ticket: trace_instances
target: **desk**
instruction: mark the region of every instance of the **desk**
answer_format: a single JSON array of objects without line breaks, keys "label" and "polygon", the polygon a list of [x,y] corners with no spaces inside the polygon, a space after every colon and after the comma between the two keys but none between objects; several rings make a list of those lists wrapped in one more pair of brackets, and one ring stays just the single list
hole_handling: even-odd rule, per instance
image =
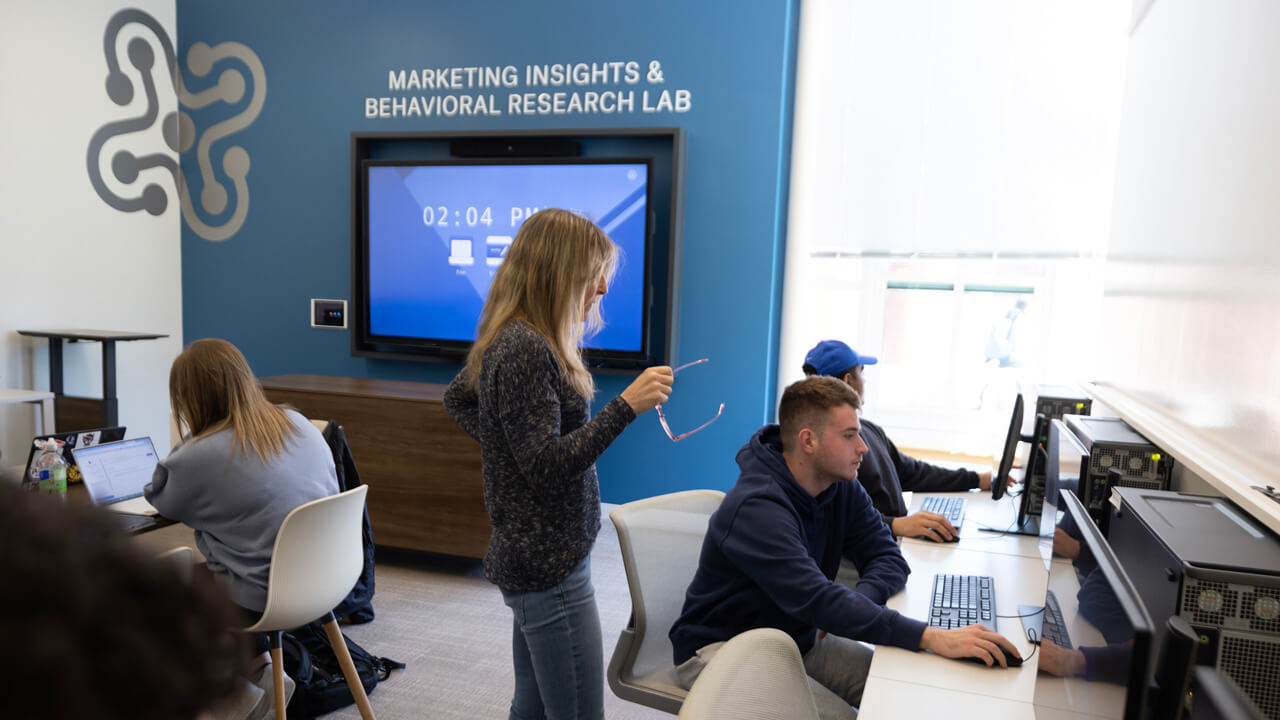
[{"label": "desk", "polygon": [[[1027,640],[1019,617],[997,617],[997,630],[1015,644],[1026,661],[1020,668],[1000,669],[887,646],[877,646],[871,665],[859,715],[861,720],[874,720],[912,715],[944,714],[949,718],[1005,718],[1031,720],[1037,717],[1033,703],[1039,654],[1032,655],[1032,646]],[[914,513],[926,495],[956,495],[966,498],[966,515],[958,543],[941,543],[903,538],[900,547],[912,570],[905,589],[890,599],[887,606],[915,619],[928,617],[934,573],[990,575],[994,580],[998,616],[1017,616],[1019,604],[1042,605],[1049,580],[1045,559],[1051,550],[1049,541],[1042,543],[1038,537],[994,534],[978,530],[982,526],[1008,526],[1016,513],[1017,498],[992,501],[987,493],[915,493],[910,504]]]},{"label": "desk", "polygon": [[4,388],[0,388],[0,404],[17,403],[38,403],[41,410],[42,434],[51,434],[55,432],[55,418],[54,401],[55,397],[54,392]]},{"label": "desk", "polygon": [[[985,552],[1041,559],[1048,557],[1052,550],[1051,541],[1041,542],[1040,538],[1033,536],[1006,534],[984,531],[982,527],[1008,528],[1014,525],[1020,498],[1007,495],[999,501],[993,501],[987,492],[978,493],[961,491],[948,493],[922,492],[913,493],[909,506],[909,513],[919,512],[925,496],[960,497],[965,499],[965,519],[960,531],[960,541],[948,545]],[[917,545],[931,546],[939,544],[928,540],[912,538],[902,538],[901,543],[905,552],[907,547]]]},{"label": "desk", "polygon": [[[49,367],[50,389],[58,404],[58,415],[63,419],[59,430],[67,431],[97,427],[112,427],[118,425],[118,400],[116,396],[116,361],[115,342],[166,338],[165,334],[69,329],[57,330],[18,330],[19,335],[48,338],[49,344]],[[103,395],[101,399],[65,396],[63,390],[63,341],[71,342],[89,341],[102,342],[102,365]]]},{"label": "desk", "polygon": [[1030,703],[997,698],[975,693],[941,689],[930,685],[879,678],[873,680],[869,678],[859,709],[859,720],[874,720],[884,718],[945,718],[949,720],[1038,720],[1035,709]]}]

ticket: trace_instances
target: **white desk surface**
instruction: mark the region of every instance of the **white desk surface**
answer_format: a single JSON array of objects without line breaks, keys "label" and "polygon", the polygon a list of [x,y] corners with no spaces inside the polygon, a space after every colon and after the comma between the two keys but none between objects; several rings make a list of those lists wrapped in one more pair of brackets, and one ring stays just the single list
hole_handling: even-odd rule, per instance
[{"label": "white desk surface", "polygon": [[[989,575],[994,581],[998,615],[1017,616],[1019,604],[1043,605],[1048,579],[1045,564],[1040,558],[964,549],[964,540],[956,544],[937,544],[925,542],[902,543],[902,551],[912,569],[905,590],[892,597],[886,605],[909,617],[926,619],[931,604],[934,573]],[[1031,657],[1019,668],[990,668],[981,664],[943,658],[926,652],[913,652],[887,646],[877,646],[869,672],[868,687],[878,687],[879,679],[915,684],[926,678],[930,687],[1027,703],[1034,697],[1037,658],[1031,656],[1032,646],[1026,639],[1021,620],[1015,617],[997,617],[998,631],[1012,641],[1024,658]]]},{"label": "white desk surface", "polygon": [[0,388],[0,403],[39,403],[41,410],[41,420],[42,434],[51,434],[55,432],[54,406],[55,395],[51,392],[11,388]]},{"label": "white desk surface", "polygon": [[[1010,528],[1015,522],[1020,499],[1007,495],[999,501],[993,501],[989,493],[961,492],[941,493],[923,492],[912,493],[908,502],[909,512],[914,513],[919,511],[925,497],[934,496],[965,498],[965,518],[960,530],[960,542],[946,544],[951,546],[983,552],[1034,558],[1045,558],[1051,551],[1051,541],[1047,541],[1042,545],[1039,537],[1011,534],[1005,534],[983,531],[981,527]],[[939,544],[928,540],[903,537],[901,543],[905,553],[909,546],[920,545],[928,546]]]},{"label": "white desk surface", "polygon": [[875,720],[905,718],[945,717],[949,720],[1037,720],[1036,711],[1030,703],[992,697],[974,693],[942,689],[935,686],[883,679],[868,683],[859,708],[859,720]]},{"label": "white desk surface", "polygon": [[31,402],[40,402],[45,400],[54,398],[54,393],[47,391],[39,391],[11,388],[0,388],[0,403]]}]

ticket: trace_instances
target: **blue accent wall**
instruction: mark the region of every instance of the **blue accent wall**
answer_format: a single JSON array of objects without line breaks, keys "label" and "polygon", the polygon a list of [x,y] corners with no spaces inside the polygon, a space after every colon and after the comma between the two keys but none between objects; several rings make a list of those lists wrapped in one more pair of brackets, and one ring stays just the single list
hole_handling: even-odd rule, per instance
[{"label": "blue accent wall", "polygon": [[[205,78],[192,75],[185,58],[194,44],[243,43],[261,60],[266,76],[265,104],[252,124],[209,145],[211,172],[223,173],[218,159],[232,146],[244,147],[251,163],[247,179],[248,214],[238,232],[223,242],[205,241],[184,222],[182,240],[184,341],[211,336],[225,337],[243,350],[258,375],[306,373],[446,383],[459,367],[351,357],[349,333],[308,327],[309,298],[350,298],[350,132],[557,129],[675,126],[685,128],[687,144],[679,322],[680,362],[708,356],[712,361],[678,378],[675,388],[681,415],[696,425],[724,401],[724,416],[704,432],[673,445],[650,412],[636,420],[597,463],[603,499],[614,503],[697,486],[726,489],[736,480],[735,453],[755,429],[773,419],[798,0],[614,3],[562,0],[528,3],[482,0],[458,3],[375,0],[364,2],[178,1],[179,60],[189,92],[208,87],[222,66]],[[365,97],[401,95],[388,89],[388,72],[401,69],[588,62],[639,60],[643,78],[652,59],[661,62],[663,84],[635,84],[634,90],[687,89],[693,101],[688,112],[633,112],[613,114],[381,119],[365,117]],[[253,89],[239,101],[214,103],[191,113],[197,135],[244,109]],[[194,199],[203,185],[196,147],[182,154],[183,170]],[[625,388],[630,377],[599,375],[597,408]],[[203,219],[214,225],[230,217],[242,199],[231,191],[226,210]],[[601,89],[564,87],[538,91]]]}]

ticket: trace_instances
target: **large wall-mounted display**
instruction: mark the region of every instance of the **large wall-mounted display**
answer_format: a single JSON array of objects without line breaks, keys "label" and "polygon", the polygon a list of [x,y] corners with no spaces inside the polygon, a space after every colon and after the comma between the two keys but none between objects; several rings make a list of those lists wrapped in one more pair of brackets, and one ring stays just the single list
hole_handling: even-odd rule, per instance
[{"label": "large wall-mounted display", "polygon": [[353,355],[457,362],[469,349],[489,286],[522,222],[540,209],[558,206],[579,213],[601,226],[621,250],[618,270],[601,305],[606,327],[583,342],[586,358],[595,367],[638,368],[667,361],[672,354],[677,290],[674,259],[679,257],[678,233],[680,133],[678,129],[492,134],[353,134]]}]

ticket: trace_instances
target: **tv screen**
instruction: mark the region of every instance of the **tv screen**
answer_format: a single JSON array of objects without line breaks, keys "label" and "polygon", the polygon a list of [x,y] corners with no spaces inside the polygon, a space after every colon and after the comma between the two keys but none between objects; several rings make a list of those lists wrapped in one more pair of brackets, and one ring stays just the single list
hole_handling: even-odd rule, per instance
[{"label": "tv screen", "polygon": [[493,278],[522,222],[540,209],[556,207],[572,210],[598,224],[621,250],[618,270],[600,306],[606,327],[583,343],[588,358],[644,361],[648,356],[650,229],[650,161],[643,159],[594,159],[575,158],[532,161],[435,161],[367,160],[362,162],[365,283],[364,325],[369,341],[459,358],[474,339],[477,322]]}]

